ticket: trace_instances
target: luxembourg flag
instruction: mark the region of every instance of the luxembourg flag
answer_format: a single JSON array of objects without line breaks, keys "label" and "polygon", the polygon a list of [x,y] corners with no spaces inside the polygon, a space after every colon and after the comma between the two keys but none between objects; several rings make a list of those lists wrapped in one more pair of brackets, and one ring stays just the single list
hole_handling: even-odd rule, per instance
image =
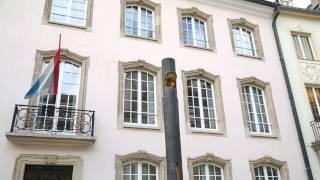
[{"label": "luxembourg flag", "polygon": [[56,95],[57,94],[59,75],[59,66],[61,55],[60,45],[59,44],[59,48],[53,59],[51,60],[50,61],[48,65],[42,73],[41,73],[39,78],[35,81],[30,89],[27,93],[24,98],[29,99],[35,96],[48,94],[52,95]]}]

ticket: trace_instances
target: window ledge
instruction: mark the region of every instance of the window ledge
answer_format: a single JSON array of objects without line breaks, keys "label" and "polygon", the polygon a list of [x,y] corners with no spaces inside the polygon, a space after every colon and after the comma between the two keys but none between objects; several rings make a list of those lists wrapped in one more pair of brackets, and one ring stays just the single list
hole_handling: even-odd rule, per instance
[{"label": "window ledge", "polygon": [[155,130],[161,130],[161,128],[157,126],[146,125],[136,124],[128,124],[124,123],[123,126],[123,128],[131,128],[140,129]]},{"label": "window ledge", "polygon": [[320,153],[320,140],[318,141],[316,141],[312,143],[312,148],[316,151]]},{"label": "window ledge", "polygon": [[241,57],[245,57],[259,60],[263,60],[263,57],[259,56],[253,56],[241,54],[235,53],[235,55]]},{"label": "window ledge", "polygon": [[214,130],[202,129],[190,128],[190,132],[193,133],[205,134],[214,135],[224,136],[224,133],[218,130]]},{"label": "window ledge", "polygon": [[65,23],[53,21],[49,21],[49,20],[45,22],[45,24],[54,25],[62,27],[67,27],[76,29],[85,31],[89,31],[89,32],[91,31],[91,27],[85,26],[79,26]]},{"label": "window ledge", "polygon": [[126,37],[130,38],[143,40],[157,42],[155,43],[160,43],[160,40],[155,38],[149,38],[141,36],[137,36],[125,34],[124,33],[124,37]]},{"label": "window ledge", "polygon": [[279,139],[277,138],[279,137],[272,134],[261,134],[253,133],[249,133],[250,138],[251,137],[258,138],[270,138]]},{"label": "window ledge", "polygon": [[311,63],[313,63],[320,64],[320,60],[315,59],[311,60],[313,59],[299,59],[300,62]]},{"label": "window ledge", "polygon": [[184,47],[197,49],[202,50],[216,52],[216,50],[211,48],[204,48],[196,46],[191,45],[187,45],[183,44]]},{"label": "window ledge", "polygon": [[75,135],[73,136],[69,135],[45,134],[26,132],[8,132],[7,131],[6,136],[8,140],[15,144],[19,144],[40,145],[46,145],[63,146],[84,147],[86,147],[90,145],[95,143],[96,139],[96,137],[92,136],[79,136]]}]

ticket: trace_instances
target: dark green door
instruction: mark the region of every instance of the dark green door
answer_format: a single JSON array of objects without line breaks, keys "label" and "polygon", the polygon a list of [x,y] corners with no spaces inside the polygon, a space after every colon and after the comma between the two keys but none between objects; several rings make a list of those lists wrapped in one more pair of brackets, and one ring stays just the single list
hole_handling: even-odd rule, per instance
[{"label": "dark green door", "polygon": [[73,167],[71,166],[57,166],[37,165],[26,165],[24,176],[24,179],[22,180],[72,180],[72,175]]}]

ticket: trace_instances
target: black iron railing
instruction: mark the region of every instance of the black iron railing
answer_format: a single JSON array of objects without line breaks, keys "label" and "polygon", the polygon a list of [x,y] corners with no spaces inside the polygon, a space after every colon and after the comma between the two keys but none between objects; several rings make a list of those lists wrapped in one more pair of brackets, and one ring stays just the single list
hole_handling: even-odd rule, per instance
[{"label": "black iron railing", "polygon": [[312,127],[315,138],[315,142],[320,142],[320,121],[312,121],[311,123],[311,127]]},{"label": "black iron railing", "polygon": [[53,134],[65,135],[84,136],[94,136],[94,117],[95,113],[94,111],[73,109],[66,107],[57,107],[48,105],[38,106],[19,105],[15,105],[12,123],[10,131],[13,132],[23,132],[27,131],[36,133]]}]

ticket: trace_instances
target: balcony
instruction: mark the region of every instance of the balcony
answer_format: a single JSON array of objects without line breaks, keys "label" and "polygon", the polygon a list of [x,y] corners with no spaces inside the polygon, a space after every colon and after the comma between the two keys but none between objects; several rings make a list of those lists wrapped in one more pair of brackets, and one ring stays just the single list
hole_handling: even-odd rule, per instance
[{"label": "balcony", "polygon": [[63,146],[80,146],[84,147],[94,143],[96,139],[94,136],[94,118],[95,112],[88,110],[69,109],[65,107],[61,107],[49,106],[50,105],[41,106],[16,105],[13,116],[10,132],[5,133],[8,139],[15,144],[31,144]]},{"label": "balcony", "polygon": [[320,152],[320,121],[312,121],[311,124],[312,129],[314,134],[315,140],[312,144],[312,146],[315,150]]}]

